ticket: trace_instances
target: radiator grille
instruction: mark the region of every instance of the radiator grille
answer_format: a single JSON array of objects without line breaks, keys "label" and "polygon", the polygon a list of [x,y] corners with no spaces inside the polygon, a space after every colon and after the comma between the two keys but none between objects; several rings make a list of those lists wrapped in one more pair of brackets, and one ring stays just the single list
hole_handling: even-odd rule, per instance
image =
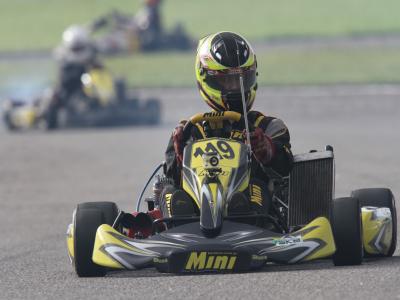
[{"label": "radiator grille", "polygon": [[290,175],[289,188],[289,213],[288,218],[289,226],[304,225],[308,223],[313,219],[320,216],[325,216],[329,218],[330,210],[330,206],[334,192],[334,160],[332,151],[305,154],[295,157],[294,167]]}]

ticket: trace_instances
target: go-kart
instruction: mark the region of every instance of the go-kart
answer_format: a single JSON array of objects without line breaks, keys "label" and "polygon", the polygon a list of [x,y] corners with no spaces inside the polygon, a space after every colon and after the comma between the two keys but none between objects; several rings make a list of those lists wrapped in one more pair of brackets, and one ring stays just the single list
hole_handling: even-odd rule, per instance
[{"label": "go-kart", "polygon": [[108,70],[104,68],[94,68],[85,73],[80,77],[81,88],[71,95],[66,104],[60,106],[52,105],[52,93],[46,93],[41,97],[33,101],[27,102],[12,100],[4,101],[3,108],[3,117],[6,127],[11,130],[34,128],[41,128],[48,129],[78,127],[134,125],[139,124],[157,124],[160,120],[161,109],[159,101],[154,99],[147,100],[143,103],[136,98],[128,95],[124,81],[120,79],[114,80]]},{"label": "go-kart", "polygon": [[186,50],[193,49],[195,45],[194,41],[190,38],[184,27],[180,24],[176,24],[170,31],[163,30],[159,33],[156,33],[151,29],[148,12],[144,10],[137,15],[133,16],[114,10],[108,14],[95,20],[94,22],[86,26],[91,34],[95,46],[99,53],[107,55],[113,55],[134,53],[139,52],[175,50]]},{"label": "go-kart", "polygon": [[[159,192],[169,182],[163,175],[156,177],[154,197],[147,198],[148,212],[140,212],[145,187],[140,196],[134,214],[124,213],[113,202],[90,202],[79,204],[73,214],[73,222],[68,226],[67,237],[68,253],[78,276],[104,276],[109,270],[116,269],[132,270],[153,267],[162,272],[185,273],[208,272],[238,272],[259,269],[270,263],[291,264],[332,257],[334,265],[359,265],[366,256],[392,256],[396,247],[397,222],[395,200],[391,190],[384,188],[362,189],[354,191],[350,197],[334,199],[334,161],[333,148],[327,145],[326,150],[296,155],[293,169],[289,177],[283,178],[269,168],[263,169],[272,195],[270,212],[266,214],[251,212],[243,214],[230,214],[228,209],[231,199],[244,192],[249,187],[252,156],[248,145],[237,140],[214,137],[189,142],[193,126],[205,122],[221,122],[225,120],[243,122],[243,115],[228,111],[193,115],[184,127],[184,140],[189,141],[184,149],[181,187],[199,207],[199,215],[169,216],[167,207],[171,205],[170,200]],[[152,175],[146,186],[161,167],[161,164]],[[134,234],[125,227],[135,227]],[[146,228],[151,228],[150,232],[145,232]]]}]

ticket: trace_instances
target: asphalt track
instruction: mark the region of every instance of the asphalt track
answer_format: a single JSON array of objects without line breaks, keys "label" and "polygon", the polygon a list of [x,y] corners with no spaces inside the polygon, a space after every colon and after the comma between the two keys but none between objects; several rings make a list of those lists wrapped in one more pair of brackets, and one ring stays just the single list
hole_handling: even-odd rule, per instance
[{"label": "asphalt track", "polygon": [[[194,89],[176,90],[139,90],[141,96],[162,96],[165,109],[163,125],[156,127],[143,127],[101,130],[65,131],[48,134],[30,132],[10,134],[1,129],[0,136],[0,299],[153,299],[189,299],[194,298],[217,299],[400,299],[400,259],[398,250],[393,258],[367,261],[361,266],[349,267],[334,267],[330,260],[291,266],[267,266],[261,272],[238,274],[186,276],[164,275],[151,270],[110,274],[107,278],[81,279],[75,275],[67,258],[65,240],[66,228],[76,203],[86,201],[116,201],[124,211],[133,209],[138,192],[152,170],[163,157],[163,152],[171,130],[176,121],[197,112],[206,110]],[[335,86],[314,88],[260,88],[256,109],[281,117],[291,130],[293,149],[295,153],[322,148],[328,143],[335,147],[337,177],[336,186],[337,196],[347,196],[353,188],[389,186],[400,199],[400,133],[400,86]]]}]

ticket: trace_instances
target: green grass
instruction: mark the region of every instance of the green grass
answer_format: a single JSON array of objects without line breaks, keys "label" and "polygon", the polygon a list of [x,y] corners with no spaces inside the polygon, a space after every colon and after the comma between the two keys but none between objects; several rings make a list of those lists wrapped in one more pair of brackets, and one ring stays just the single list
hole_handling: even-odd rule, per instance
[{"label": "green grass", "polygon": [[60,42],[62,33],[65,28],[72,24],[84,24],[92,21],[97,17],[108,12],[114,8],[118,8],[128,12],[136,10],[140,6],[140,1],[117,0],[119,1],[103,0],[0,0],[0,35],[2,38],[0,44],[0,49],[5,50],[44,49],[53,48],[56,44]]},{"label": "green grass", "polygon": [[[340,49],[286,50],[271,50],[267,52],[258,53],[259,76],[258,80],[260,85],[312,84],[355,83],[367,83],[400,82],[400,50],[393,48],[371,48],[363,49],[353,48],[351,49]],[[125,76],[130,86],[140,87],[173,86],[177,87],[184,86],[195,86],[194,67],[194,54],[172,52],[165,55],[155,54],[137,55],[131,58],[111,58],[106,61],[107,65],[117,74]]]},{"label": "green grass", "polygon": [[173,10],[178,6],[180,13],[179,17],[191,32],[198,37],[221,30],[230,30],[240,32],[250,39],[254,40],[269,37],[283,36],[334,35],[359,34],[371,32],[379,32],[396,31],[400,29],[400,20],[398,12],[400,8],[400,1],[394,0],[272,0],[261,0],[239,1],[235,0],[201,1],[174,0],[165,3],[175,3],[165,6],[166,16],[174,16]]},{"label": "green grass", "polygon": [[[256,0],[247,1],[227,0],[168,0],[163,3],[164,19],[166,26],[170,27],[177,22],[183,23],[193,37],[198,38],[212,32],[223,30],[230,30],[240,32],[253,41],[277,36],[332,35],[361,34],[371,32],[387,32],[400,31],[400,1],[396,0]],[[104,0],[0,0],[0,50],[15,50],[53,48],[60,40],[62,31],[70,24],[88,22],[114,8],[132,14],[140,7],[142,0],[120,0],[116,1]]]},{"label": "green grass", "polygon": [[[350,49],[319,49],[297,50],[293,49],[279,50],[270,50],[266,52],[258,52],[258,58],[259,74],[258,81],[261,86],[270,85],[301,85],[351,83],[383,83],[400,82],[400,51],[396,48],[352,48]],[[196,88],[194,73],[194,53],[169,52],[165,55],[157,54],[140,54],[130,57],[110,58],[105,61],[106,65],[117,76],[125,77],[131,87],[191,87]],[[0,97],[5,94],[36,94],[55,81],[55,64],[47,60],[29,61],[20,61],[0,62]]]},{"label": "green grass", "polygon": [[260,60],[260,82],[262,85],[287,84],[322,84],[345,83],[375,83],[400,82],[400,51],[396,48],[368,48],[366,49],[358,48],[356,49],[333,49],[294,51],[275,51],[261,55]]}]

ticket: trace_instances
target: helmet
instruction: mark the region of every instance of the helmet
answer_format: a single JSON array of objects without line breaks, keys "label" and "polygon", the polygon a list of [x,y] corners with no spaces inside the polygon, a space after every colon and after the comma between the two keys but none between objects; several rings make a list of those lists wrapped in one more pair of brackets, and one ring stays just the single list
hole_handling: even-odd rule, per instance
[{"label": "helmet", "polygon": [[222,111],[231,110],[243,113],[243,108],[240,83],[240,76],[242,76],[246,104],[247,110],[251,109],[255,98],[257,86],[257,66],[256,57],[249,43],[242,37],[237,34],[230,32],[221,32],[204,37],[199,42],[195,65],[196,77],[198,86],[200,93],[208,105],[216,111]]},{"label": "helmet", "polygon": [[77,25],[73,25],[69,27],[63,32],[62,39],[63,46],[73,52],[79,52],[83,49],[89,46],[91,46],[91,41],[90,37],[89,32],[85,27]]},{"label": "helmet", "polygon": [[162,0],[145,0],[145,4],[151,7],[155,7],[159,5],[160,5],[161,1]]},{"label": "helmet", "polygon": [[77,25],[72,25],[66,29],[63,33],[62,38],[62,44],[60,48],[56,52],[60,59],[70,62],[77,63],[85,63],[93,59],[95,52],[94,46],[92,43],[89,32],[85,27]]}]

